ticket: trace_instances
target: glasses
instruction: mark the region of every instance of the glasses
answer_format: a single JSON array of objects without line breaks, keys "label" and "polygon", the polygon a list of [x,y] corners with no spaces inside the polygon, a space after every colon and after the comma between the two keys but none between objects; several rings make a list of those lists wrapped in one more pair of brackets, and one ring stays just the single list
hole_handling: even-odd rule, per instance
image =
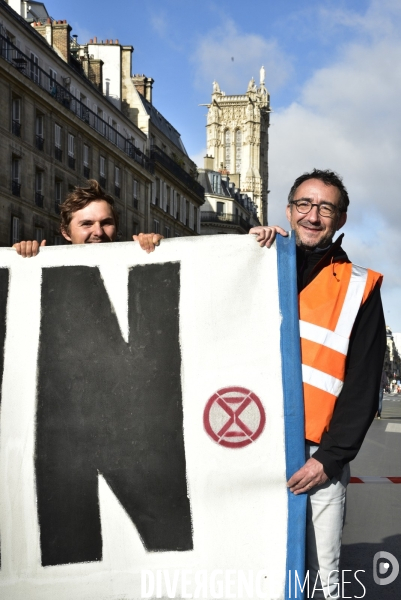
[{"label": "glasses", "polygon": [[309,200],[300,200],[294,200],[289,203],[294,205],[299,213],[304,214],[308,214],[311,210],[316,205],[319,215],[325,217],[333,217],[338,213],[338,208],[333,205],[329,203],[320,203],[322,204],[313,203]]}]

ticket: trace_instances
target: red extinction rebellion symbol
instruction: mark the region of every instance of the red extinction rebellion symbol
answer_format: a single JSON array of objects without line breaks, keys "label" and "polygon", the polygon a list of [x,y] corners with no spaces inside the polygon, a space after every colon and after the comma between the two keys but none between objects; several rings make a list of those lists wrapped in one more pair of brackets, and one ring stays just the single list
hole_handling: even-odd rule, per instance
[{"label": "red extinction rebellion symbol", "polygon": [[264,408],[259,398],[250,390],[240,387],[227,387],[219,390],[208,400],[204,412],[204,426],[210,437],[220,445],[231,448],[240,448],[249,445],[259,437],[263,430],[266,419]]}]

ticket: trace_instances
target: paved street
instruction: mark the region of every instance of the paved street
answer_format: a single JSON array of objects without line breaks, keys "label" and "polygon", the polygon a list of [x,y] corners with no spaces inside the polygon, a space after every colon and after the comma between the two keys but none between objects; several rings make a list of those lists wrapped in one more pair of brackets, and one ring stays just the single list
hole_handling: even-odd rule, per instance
[{"label": "paved street", "polygon": [[[370,600],[401,599],[401,573],[394,582],[388,585],[377,585],[373,579],[373,556],[380,551],[390,552],[397,558],[401,567],[401,484],[385,484],[365,483],[363,484],[350,484],[348,488],[348,500],[346,522],[343,539],[342,569],[349,569],[353,572],[362,568],[366,573],[360,573],[358,577],[367,589],[364,598]],[[351,476],[401,476],[401,395],[384,394],[382,419],[374,421],[368,433],[358,457],[351,465]],[[353,573],[347,573],[345,579],[353,580],[353,584],[345,585],[343,598],[350,597],[362,597],[363,589],[354,579]],[[390,569],[380,577],[385,578]]]}]

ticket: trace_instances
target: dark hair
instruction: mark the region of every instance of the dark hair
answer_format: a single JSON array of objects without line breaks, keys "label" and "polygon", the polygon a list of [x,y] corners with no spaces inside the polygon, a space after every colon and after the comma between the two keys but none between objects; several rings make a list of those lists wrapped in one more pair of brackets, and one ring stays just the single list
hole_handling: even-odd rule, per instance
[{"label": "dark hair", "polygon": [[118,215],[114,208],[114,199],[104,191],[96,180],[88,180],[89,187],[82,187],[76,186],[72,192],[68,194],[65,200],[60,206],[60,213],[61,217],[60,230],[68,233],[73,214],[74,213],[82,209],[92,202],[102,200],[106,201],[111,207],[112,212],[116,228],[118,231],[119,220]]},{"label": "dark hair", "polygon": [[294,198],[294,196],[297,189],[302,183],[310,179],[317,179],[321,181],[327,186],[331,185],[337,187],[340,193],[339,210],[342,212],[346,212],[349,204],[349,198],[347,190],[342,182],[342,178],[336,173],[332,171],[314,169],[312,172],[303,174],[296,179],[289,193],[288,200],[289,204]]}]

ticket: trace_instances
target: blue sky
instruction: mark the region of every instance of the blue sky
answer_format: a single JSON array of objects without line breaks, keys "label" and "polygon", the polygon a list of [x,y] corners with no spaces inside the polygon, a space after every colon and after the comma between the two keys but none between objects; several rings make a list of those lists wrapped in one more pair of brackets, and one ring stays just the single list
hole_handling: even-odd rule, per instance
[{"label": "blue sky", "polygon": [[47,0],[45,4],[53,18],[69,20],[81,44],[96,36],[100,39],[115,39],[134,46],[133,72],[153,77],[155,81],[153,99],[155,105],[180,132],[189,155],[201,166],[206,147],[205,138],[206,109],[198,104],[209,102],[214,78],[227,94],[244,93],[251,77],[258,78],[261,64],[266,68],[266,84],[270,92],[273,111],[270,132],[269,223],[283,224],[286,193],[297,175],[314,167],[334,169],[343,175],[351,200],[348,223],[345,227],[344,247],[353,261],[384,273],[383,297],[386,320],[395,332],[401,330],[401,2],[397,0],[290,0],[238,1],[147,0],[110,3],[72,0],[63,4],[56,0]]}]

